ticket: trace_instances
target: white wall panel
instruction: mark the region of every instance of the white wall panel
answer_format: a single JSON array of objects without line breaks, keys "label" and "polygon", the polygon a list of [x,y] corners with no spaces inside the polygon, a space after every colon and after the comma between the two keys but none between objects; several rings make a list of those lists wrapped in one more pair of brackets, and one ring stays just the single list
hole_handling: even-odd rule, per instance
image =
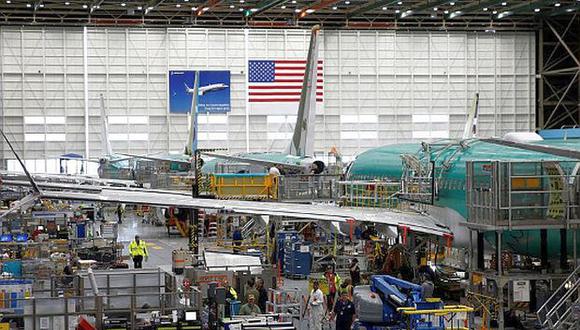
[{"label": "white wall panel", "polygon": [[[84,131],[89,130],[91,155],[98,156],[102,153],[99,95],[104,93],[109,114],[121,118],[149,118],[143,121],[112,124],[110,133],[135,137],[128,141],[114,141],[114,150],[134,152],[181,151],[187,135],[187,116],[167,114],[167,72],[171,69],[231,69],[232,112],[218,120],[203,116],[200,121],[201,147],[227,147],[233,152],[263,150],[283,150],[294,125],[292,116],[277,118],[276,109],[268,116],[246,114],[246,59],[293,59],[306,57],[310,31],[298,30],[264,30],[186,29],[89,28],[87,36],[89,128],[84,126],[84,50],[82,29],[72,28],[0,27],[0,64],[3,126],[22,148],[26,159],[38,159],[68,152],[84,153]],[[483,135],[501,135],[509,131],[532,129],[535,118],[535,39],[532,33],[459,33],[368,31],[324,31],[321,36],[320,56],[324,61],[325,107],[317,117],[316,151],[322,153],[335,146],[346,156],[351,156],[369,147],[409,141],[414,137],[459,136],[474,94],[480,92],[480,127]],[[39,125],[25,122],[23,116],[64,116],[66,124]],[[25,133],[62,138],[66,136],[66,143],[40,141],[24,142]],[[426,125],[412,118],[436,118]],[[249,133],[245,130],[247,115],[249,119]],[[11,159],[4,146],[4,156]],[[146,136],[149,141],[139,141]]]}]

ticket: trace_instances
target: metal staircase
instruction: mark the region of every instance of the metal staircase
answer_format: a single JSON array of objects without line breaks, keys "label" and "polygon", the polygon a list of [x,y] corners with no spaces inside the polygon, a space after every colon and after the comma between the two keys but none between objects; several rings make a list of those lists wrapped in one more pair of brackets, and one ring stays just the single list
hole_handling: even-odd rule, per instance
[{"label": "metal staircase", "polygon": [[554,329],[580,329],[580,267],[579,265],[570,275],[537,312],[538,319],[543,328]]}]

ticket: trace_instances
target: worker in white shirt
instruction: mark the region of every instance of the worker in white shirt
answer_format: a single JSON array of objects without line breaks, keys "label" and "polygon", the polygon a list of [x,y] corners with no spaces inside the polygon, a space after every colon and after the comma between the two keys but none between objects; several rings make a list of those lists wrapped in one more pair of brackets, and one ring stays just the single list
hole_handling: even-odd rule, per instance
[{"label": "worker in white shirt", "polygon": [[281,175],[281,173],[277,166],[273,166],[269,168],[269,175],[274,176],[276,177]]},{"label": "worker in white shirt", "polygon": [[319,287],[319,283],[316,279],[313,283],[313,288],[310,294],[308,301],[309,306],[306,307],[310,309],[309,329],[316,330],[322,330],[322,321],[324,317],[324,296],[322,292]]}]

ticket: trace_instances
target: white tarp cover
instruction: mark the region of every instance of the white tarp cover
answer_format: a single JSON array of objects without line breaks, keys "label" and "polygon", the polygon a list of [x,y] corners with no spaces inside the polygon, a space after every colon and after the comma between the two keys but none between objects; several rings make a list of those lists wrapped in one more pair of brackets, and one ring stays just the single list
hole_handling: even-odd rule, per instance
[{"label": "white tarp cover", "polygon": [[235,254],[223,252],[208,251],[204,251],[204,257],[205,265],[208,270],[224,270],[237,271],[248,270],[248,265],[252,274],[260,274],[262,269],[262,265],[260,257],[256,256],[240,254]]}]

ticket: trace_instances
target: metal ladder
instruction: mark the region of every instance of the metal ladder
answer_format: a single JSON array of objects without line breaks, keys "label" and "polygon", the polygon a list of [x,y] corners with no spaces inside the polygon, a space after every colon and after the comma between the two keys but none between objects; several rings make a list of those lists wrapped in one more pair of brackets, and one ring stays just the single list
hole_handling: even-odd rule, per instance
[{"label": "metal ladder", "polygon": [[538,309],[537,313],[538,319],[542,327],[550,329],[576,329],[580,328],[580,319],[577,314],[580,313],[580,267],[579,265],[543,305]]}]

